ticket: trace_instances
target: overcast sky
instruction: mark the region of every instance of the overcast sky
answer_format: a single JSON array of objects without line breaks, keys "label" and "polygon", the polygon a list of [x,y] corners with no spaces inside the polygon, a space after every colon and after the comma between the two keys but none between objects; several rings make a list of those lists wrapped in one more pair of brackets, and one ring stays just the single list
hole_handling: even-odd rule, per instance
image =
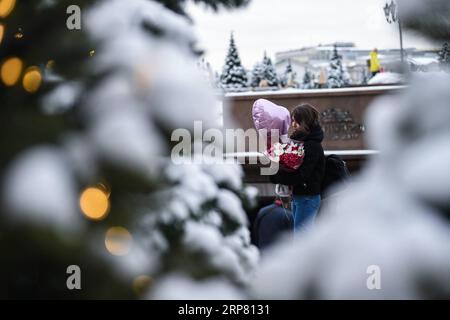
[{"label": "overcast sky", "polygon": [[[399,39],[398,24],[387,24],[382,7],[386,0],[252,0],[249,6],[240,9],[229,11],[221,11],[217,14],[201,6],[189,4],[188,11],[195,23],[195,30],[199,41],[200,47],[206,50],[206,57],[214,69],[218,71],[222,69],[229,41],[230,32],[234,31],[235,39],[241,59],[245,67],[251,68],[255,62],[261,60],[265,49],[273,59],[276,52],[338,41],[353,42],[360,48],[399,48]],[[410,33],[404,32],[404,47],[429,48],[436,47],[436,45]]]}]

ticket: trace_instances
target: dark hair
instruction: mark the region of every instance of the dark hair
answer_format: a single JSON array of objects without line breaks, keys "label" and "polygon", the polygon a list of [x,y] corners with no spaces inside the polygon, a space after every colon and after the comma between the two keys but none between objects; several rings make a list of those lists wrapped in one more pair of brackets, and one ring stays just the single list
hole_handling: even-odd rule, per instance
[{"label": "dark hair", "polygon": [[305,133],[310,133],[312,128],[320,124],[320,114],[318,110],[307,102],[296,107],[292,112],[291,117],[307,132]]}]

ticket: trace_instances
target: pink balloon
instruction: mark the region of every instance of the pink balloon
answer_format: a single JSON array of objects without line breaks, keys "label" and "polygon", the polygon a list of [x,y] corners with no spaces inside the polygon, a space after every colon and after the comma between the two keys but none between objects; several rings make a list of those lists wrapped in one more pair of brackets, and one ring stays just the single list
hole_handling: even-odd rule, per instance
[{"label": "pink balloon", "polygon": [[252,115],[255,127],[258,131],[264,129],[268,130],[269,135],[271,130],[279,130],[279,136],[287,136],[291,120],[289,111],[285,107],[279,106],[266,99],[259,99],[254,102],[252,111]]}]

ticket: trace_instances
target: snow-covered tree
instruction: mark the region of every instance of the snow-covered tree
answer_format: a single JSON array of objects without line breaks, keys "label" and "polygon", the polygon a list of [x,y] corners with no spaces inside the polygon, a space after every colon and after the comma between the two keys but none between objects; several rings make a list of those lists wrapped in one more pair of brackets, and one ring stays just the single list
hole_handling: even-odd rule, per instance
[{"label": "snow-covered tree", "polygon": [[270,58],[268,58],[266,52],[264,53],[263,62],[255,64],[252,70],[251,83],[250,81],[252,87],[276,87],[282,82],[278,78],[276,71],[274,67]]},{"label": "snow-covered tree", "polygon": [[298,87],[298,84],[296,80],[297,76],[296,72],[293,69],[290,60],[288,60],[288,64],[286,66],[285,70],[283,74],[280,78],[280,85],[283,87]]},{"label": "snow-covered tree", "polygon": [[264,72],[263,80],[267,81],[269,87],[277,87],[279,84],[278,77],[275,68],[272,63],[271,59],[269,57],[268,58],[266,53],[265,52],[264,56],[262,64],[263,64]]},{"label": "snow-covered tree", "polygon": [[221,84],[224,89],[238,89],[246,87],[248,82],[246,71],[242,65],[239,56],[237,48],[235,43],[233,34],[231,34],[229,46],[227,55],[225,61],[221,76]]},{"label": "snow-covered tree", "polygon": [[[190,134],[194,120],[202,120],[204,129],[215,126],[214,96],[196,67],[192,44],[195,40],[190,22],[153,1],[141,0],[118,0],[78,2],[84,14],[82,32],[69,32],[66,25],[48,17],[65,16],[71,0],[43,1],[28,3],[18,2],[7,21],[0,54],[2,69],[0,96],[0,136],[12,138],[4,142],[0,154],[1,203],[0,210],[0,248],[5,259],[0,268],[1,298],[124,298],[143,297],[141,289],[149,284],[172,279],[172,274],[181,275],[195,286],[198,280],[220,282],[222,286],[233,288],[246,282],[255,265],[258,253],[250,243],[245,210],[250,205],[253,191],[242,184],[242,170],[238,165],[212,164],[172,164],[170,157],[172,130],[184,128]],[[72,265],[80,266],[82,274],[82,290],[66,290],[67,268]],[[21,38],[13,36],[19,27],[28,32]]]},{"label": "snow-covered tree", "polygon": [[350,84],[350,77],[348,73],[342,63],[342,57],[338,53],[336,45],[335,44],[328,71],[328,88],[339,88],[344,87]]},{"label": "snow-covered tree", "polygon": [[312,76],[311,72],[307,69],[306,68],[302,83],[302,88],[305,89],[312,89],[315,87],[313,75]]},{"label": "snow-covered tree", "polygon": [[264,78],[265,66],[261,63],[256,63],[253,68],[252,70],[251,77],[251,86],[254,87],[259,87],[259,86],[261,82]]}]

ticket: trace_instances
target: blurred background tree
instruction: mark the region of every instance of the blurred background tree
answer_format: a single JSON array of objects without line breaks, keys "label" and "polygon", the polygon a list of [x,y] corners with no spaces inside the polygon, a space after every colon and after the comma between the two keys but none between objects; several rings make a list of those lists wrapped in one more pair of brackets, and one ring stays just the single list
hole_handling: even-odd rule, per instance
[{"label": "blurred background tree", "polygon": [[277,74],[275,68],[272,63],[271,59],[268,57],[266,53],[264,53],[263,64],[264,72],[263,79],[267,80],[268,86],[271,87],[278,87],[279,83]]},{"label": "blurred background tree", "polygon": [[236,44],[234,38],[233,33],[230,36],[229,46],[227,54],[223,68],[221,76],[221,84],[223,88],[227,90],[236,89],[241,89],[246,87],[248,82],[246,71],[241,62]]},{"label": "blurred background tree", "polygon": [[338,51],[336,45],[334,47],[333,54],[330,61],[330,65],[328,69],[328,88],[339,88],[347,86],[350,84],[350,77],[348,73],[342,63],[342,56],[338,54]]}]

